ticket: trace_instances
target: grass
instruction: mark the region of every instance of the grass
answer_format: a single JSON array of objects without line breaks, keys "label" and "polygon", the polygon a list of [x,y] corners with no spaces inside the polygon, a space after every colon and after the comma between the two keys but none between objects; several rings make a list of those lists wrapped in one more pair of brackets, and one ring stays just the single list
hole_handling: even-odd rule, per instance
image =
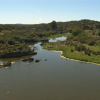
[{"label": "grass", "polygon": [[[62,45],[62,43],[61,42],[58,42],[54,43],[46,43],[43,45],[43,49],[51,50],[62,51],[63,51],[62,56],[66,57],[67,58],[78,60],[82,61],[95,63],[100,64],[100,55],[95,55],[91,54],[91,56],[86,55],[84,52],[81,52],[75,51],[75,47],[73,46],[66,45]],[[73,51],[74,52],[71,51],[72,49]],[[97,48],[98,50],[98,45]]]},{"label": "grass", "polygon": [[62,36],[62,34],[57,34],[55,35],[50,35],[49,39],[50,38],[56,38]]},{"label": "grass", "polygon": [[99,51],[100,50],[100,46],[98,45],[94,45],[96,46],[86,46],[89,47],[91,49],[95,51]]}]

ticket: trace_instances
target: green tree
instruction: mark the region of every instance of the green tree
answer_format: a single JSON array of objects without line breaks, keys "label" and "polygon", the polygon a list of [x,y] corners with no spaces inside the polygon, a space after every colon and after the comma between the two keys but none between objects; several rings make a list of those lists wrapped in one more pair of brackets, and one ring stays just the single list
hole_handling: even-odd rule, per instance
[{"label": "green tree", "polygon": [[99,30],[100,26],[100,24],[99,22],[96,26],[96,28],[98,28]]},{"label": "green tree", "polygon": [[51,27],[54,31],[57,27],[57,25],[56,21],[52,21],[50,24],[51,24]]},{"label": "green tree", "polygon": [[100,36],[100,32],[98,32],[98,36]]},{"label": "green tree", "polygon": [[69,28],[68,32],[69,31],[71,34],[73,29],[71,28],[70,28]]},{"label": "green tree", "polygon": [[82,31],[81,30],[79,27],[75,27],[72,31],[72,34],[75,36],[79,35]]}]

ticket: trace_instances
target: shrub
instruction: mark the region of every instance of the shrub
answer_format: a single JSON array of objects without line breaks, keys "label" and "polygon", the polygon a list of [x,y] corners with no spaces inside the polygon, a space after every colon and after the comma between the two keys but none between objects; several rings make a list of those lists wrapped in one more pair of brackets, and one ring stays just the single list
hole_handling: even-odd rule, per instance
[{"label": "shrub", "polygon": [[82,31],[81,30],[79,27],[75,27],[72,31],[72,34],[75,36],[79,35]]}]

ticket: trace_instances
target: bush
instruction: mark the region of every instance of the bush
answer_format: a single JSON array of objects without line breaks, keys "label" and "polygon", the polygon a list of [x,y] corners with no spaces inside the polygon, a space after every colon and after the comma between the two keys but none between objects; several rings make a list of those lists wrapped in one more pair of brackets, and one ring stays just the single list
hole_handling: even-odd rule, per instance
[{"label": "bush", "polygon": [[99,31],[98,36],[100,36],[100,32]]},{"label": "bush", "polygon": [[91,40],[91,41],[87,44],[91,46],[96,44],[96,42]]},{"label": "bush", "polygon": [[82,31],[81,30],[79,27],[75,27],[72,31],[72,34],[75,36],[79,35]]},{"label": "bush", "polygon": [[79,45],[77,46],[76,44],[75,49],[78,51],[85,51],[86,49],[87,48],[83,45]]},{"label": "bush", "polygon": [[14,40],[8,40],[8,44],[10,45],[14,45],[15,44]]},{"label": "bush", "polygon": [[73,48],[72,50],[71,48],[71,52],[74,52]]},{"label": "bush", "polygon": [[69,31],[71,34],[73,29],[71,27],[68,31]]}]

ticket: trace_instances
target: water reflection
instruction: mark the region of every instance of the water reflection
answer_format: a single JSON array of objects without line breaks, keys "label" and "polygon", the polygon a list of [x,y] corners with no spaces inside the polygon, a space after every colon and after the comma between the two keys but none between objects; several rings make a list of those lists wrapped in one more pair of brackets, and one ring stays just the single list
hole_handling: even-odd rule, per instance
[{"label": "water reflection", "polygon": [[37,43],[33,46],[37,49],[35,50],[42,50],[42,46],[41,45],[42,43],[40,41],[39,43]]},{"label": "water reflection", "polygon": [[62,37],[50,39],[49,42],[55,42],[59,40],[60,41],[64,41],[68,38],[63,36]]}]

